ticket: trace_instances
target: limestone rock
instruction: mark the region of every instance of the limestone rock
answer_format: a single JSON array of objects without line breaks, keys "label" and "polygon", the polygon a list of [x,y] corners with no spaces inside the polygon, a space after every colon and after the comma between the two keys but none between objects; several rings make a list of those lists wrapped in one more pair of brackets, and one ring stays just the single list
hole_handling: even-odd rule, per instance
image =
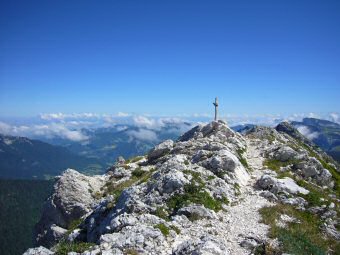
[{"label": "limestone rock", "polygon": [[310,192],[296,184],[294,180],[288,177],[286,177],[282,179],[278,179],[274,177],[267,175],[263,175],[257,182],[257,184],[260,188],[264,190],[268,190],[275,194],[279,193],[280,192],[286,192],[290,194],[296,194],[300,193],[303,194],[307,194]]},{"label": "limestone rock", "polygon": [[280,161],[284,162],[295,159],[296,158],[298,154],[295,150],[288,146],[282,146],[275,152],[274,157],[276,159]]},{"label": "limestone rock", "polygon": [[220,240],[214,239],[213,237],[209,236],[202,236],[200,239],[196,240],[189,240],[185,241],[177,247],[173,253],[173,255],[188,255],[192,254],[203,255],[226,255],[230,254],[227,249]]},{"label": "limestone rock", "polygon": [[96,176],[92,177],[86,176],[72,169],[68,169],[60,176],[54,185],[54,191],[51,197],[44,204],[42,216],[35,228],[36,244],[46,246],[44,247],[49,247],[59,240],[73,220],[77,220],[91,210],[91,207],[95,201],[93,194],[99,191],[105,182],[105,178],[101,176]]},{"label": "limestone rock", "polygon": [[171,139],[167,140],[154,147],[149,153],[148,155],[148,159],[151,161],[163,156],[167,153],[169,153],[172,149],[174,145],[174,143]]},{"label": "limestone rock", "polygon": [[26,251],[26,252],[22,254],[25,255],[52,255],[55,253],[46,248],[42,246],[35,248],[31,248]]},{"label": "limestone rock", "polygon": [[229,174],[233,173],[234,174],[236,179],[239,184],[246,185],[248,180],[250,178],[248,173],[240,162],[239,160],[234,154],[227,150],[221,150],[216,153],[216,156],[214,156],[210,158],[203,162],[202,163],[203,166],[209,169],[213,172],[219,176],[223,175],[224,174]]},{"label": "limestone rock", "polygon": [[177,214],[180,215],[184,215],[188,217],[190,219],[200,219],[204,218],[211,219],[216,219],[217,217],[214,212],[208,209],[203,206],[199,205],[192,205],[190,206],[184,207],[178,210]]}]

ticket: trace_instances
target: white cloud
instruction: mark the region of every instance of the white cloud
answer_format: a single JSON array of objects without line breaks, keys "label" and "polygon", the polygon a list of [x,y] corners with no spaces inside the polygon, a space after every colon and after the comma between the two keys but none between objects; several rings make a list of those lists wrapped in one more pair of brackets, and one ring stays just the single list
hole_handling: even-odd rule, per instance
[{"label": "white cloud", "polygon": [[321,134],[318,132],[313,132],[306,126],[298,126],[297,128],[299,132],[309,139],[310,140],[316,139]]},{"label": "white cloud", "polygon": [[330,120],[336,123],[340,123],[340,117],[338,113],[330,113]]},{"label": "white cloud", "polygon": [[[115,127],[121,131],[126,130],[128,126],[133,126],[138,127],[141,131],[134,131],[129,134],[131,138],[149,141],[157,141],[157,136],[156,132],[166,127],[163,131],[171,133],[183,133],[198,123],[208,123],[213,119],[209,114],[199,113],[192,115],[187,114],[180,117],[158,117],[147,115],[132,115],[123,112],[119,112],[115,114],[75,113],[71,114],[57,113],[49,113],[41,114],[37,120],[13,122],[9,123],[8,120],[0,123],[0,133],[33,138],[48,138],[59,137],[73,141],[85,142],[88,138],[82,130],[83,128],[92,129],[103,127]],[[340,123],[340,115],[337,113],[324,114],[308,113],[297,113],[288,115],[274,114],[243,115],[229,114],[221,116],[221,119],[226,121],[231,127],[240,124],[252,124],[270,126],[274,126],[284,120],[291,121],[300,121],[306,117],[318,117]],[[305,134],[310,137],[318,137],[317,133],[302,129]]]},{"label": "white cloud", "polygon": [[44,120],[61,120],[72,119],[74,120],[79,119],[90,119],[99,118],[100,116],[100,115],[93,113],[74,113],[70,114],[58,113],[43,113],[45,114],[40,114],[40,118]]},{"label": "white cloud", "polygon": [[10,125],[0,121],[0,133],[8,135],[19,136],[32,137],[30,138],[39,137],[43,137],[48,138],[59,137],[73,141],[78,141],[76,142],[84,141],[88,139],[88,137],[78,130],[73,130],[67,127],[62,123],[55,123],[43,124],[27,126],[23,125],[19,126],[14,125]]},{"label": "white cloud", "polygon": [[138,131],[134,130],[128,131],[127,133],[130,137],[130,138],[144,141],[155,142],[158,140],[157,135],[154,131],[149,130],[145,129],[139,129]]},{"label": "white cloud", "polygon": [[140,116],[134,116],[132,120],[133,120],[133,124],[139,127],[143,127],[152,128],[156,127],[156,125],[157,125],[155,120],[154,119],[148,118],[144,116],[138,115]]},{"label": "white cloud", "polygon": [[119,132],[124,131],[128,129],[128,126],[116,126],[115,129]]},{"label": "white cloud", "polygon": [[117,117],[128,117],[131,115],[129,113],[119,112],[117,113]]},{"label": "white cloud", "polygon": [[11,130],[11,126],[3,122],[0,122],[0,133],[5,134],[10,134]]}]

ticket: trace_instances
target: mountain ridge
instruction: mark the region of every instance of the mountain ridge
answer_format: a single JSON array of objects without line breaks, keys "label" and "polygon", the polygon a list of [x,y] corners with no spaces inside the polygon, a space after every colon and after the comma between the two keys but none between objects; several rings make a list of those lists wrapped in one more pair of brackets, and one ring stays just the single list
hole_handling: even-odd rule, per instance
[{"label": "mountain ridge", "polygon": [[304,118],[301,122],[295,121],[291,122],[294,127],[298,129],[312,141],[322,149],[340,163],[340,124],[325,120],[318,119],[314,118]]},{"label": "mountain ridge", "polygon": [[[24,254],[61,254],[73,251],[83,254],[162,254],[247,254],[251,252],[259,254],[279,254],[285,252],[298,254],[325,253],[335,254],[339,244],[340,235],[337,230],[339,206],[339,168],[336,162],[323,156],[311,146],[281,130],[265,127],[254,127],[243,135],[234,132],[222,121],[215,121],[203,126],[197,126],[180,137],[176,143],[169,139],[154,147],[146,156],[138,157],[129,161],[119,160],[105,175],[88,177],[73,170],[68,170],[55,182],[54,193],[46,202],[43,215],[36,229],[37,245],[47,246],[29,250]],[[323,242],[321,236],[325,237],[328,242]],[[313,224],[306,224],[312,220]]]}]

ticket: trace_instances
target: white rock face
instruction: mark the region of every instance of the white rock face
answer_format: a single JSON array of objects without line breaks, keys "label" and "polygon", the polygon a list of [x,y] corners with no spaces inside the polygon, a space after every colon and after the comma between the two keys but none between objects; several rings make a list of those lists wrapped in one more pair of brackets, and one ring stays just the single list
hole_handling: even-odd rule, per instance
[{"label": "white rock face", "polygon": [[95,202],[94,194],[100,191],[100,188],[105,184],[105,177],[101,176],[96,176],[92,177],[83,175],[76,171],[68,168],[57,180],[54,186],[54,193],[45,203],[42,217],[35,229],[36,235],[36,243],[39,245],[43,245],[49,247],[62,238],[69,224],[90,212],[92,206]]},{"label": "white rock face", "polygon": [[216,174],[220,175],[226,173],[232,173],[235,175],[236,179],[237,182],[242,185],[246,185],[250,177],[248,173],[235,155],[228,150],[224,149],[217,151],[216,155],[206,160],[206,162],[202,164],[209,169],[210,169]]},{"label": "white rock face", "polygon": [[171,193],[183,187],[184,185],[189,183],[189,181],[184,175],[182,172],[175,169],[174,170],[166,174],[163,179],[163,183],[162,192],[167,193]]}]

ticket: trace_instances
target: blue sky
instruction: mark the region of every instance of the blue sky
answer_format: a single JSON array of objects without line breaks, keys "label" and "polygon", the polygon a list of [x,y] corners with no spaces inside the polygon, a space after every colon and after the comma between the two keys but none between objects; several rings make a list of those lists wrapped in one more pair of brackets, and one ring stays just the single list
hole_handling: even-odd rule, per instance
[{"label": "blue sky", "polygon": [[212,112],[212,100],[217,94],[221,102],[221,112],[233,114],[289,114],[307,112],[338,112],[340,108],[340,1],[291,0],[279,1],[225,1],[182,1],[129,1],[90,1],[86,0],[58,1],[9,1],[1,0],[0,8],[0,116],[33,116],[42,113],[60,112],[65,113],[84,112],[105,113],[126,112],[139,114],[172,115]]}]

